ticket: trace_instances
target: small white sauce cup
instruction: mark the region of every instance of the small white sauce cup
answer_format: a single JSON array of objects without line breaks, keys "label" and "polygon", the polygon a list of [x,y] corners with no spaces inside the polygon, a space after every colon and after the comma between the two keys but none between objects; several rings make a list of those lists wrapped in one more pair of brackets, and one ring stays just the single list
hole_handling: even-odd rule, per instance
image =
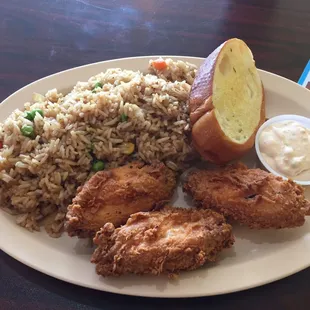
[{"label": "small white sauce cup", "polygon": [[[283,177],[284,179],[288,179],[287,177],[281,174],[270,167],[262,155],[260,150],[259,143],[260,136],[263,130],[271,125],[271,124],[286,121],[295,121],[300,123],[305,127],[309,129],[310,129],[310,118],[304,117],[305,116],[293,115],[278,115],[280,116],[273,117],[268,120],[264,123],[262,125],[259,129],[256,135],[255,142],[255,149],[259,159],[261,163],[266,169],[267,170],[274,175]],[[309,186],[310,184],[310,180],[304,181],[295,180],[292,178],[293,181],[298,184],[304,186]]]}]

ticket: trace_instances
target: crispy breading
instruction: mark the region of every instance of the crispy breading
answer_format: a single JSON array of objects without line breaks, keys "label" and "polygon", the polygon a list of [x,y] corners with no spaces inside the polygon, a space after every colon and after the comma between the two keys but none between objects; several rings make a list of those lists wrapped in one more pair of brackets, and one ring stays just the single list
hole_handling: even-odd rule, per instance
[{"label": "crispy breading", "polygon": [[212,171],[202,170],[196,171],[189,175],[186,182],[183,187],[185,192],[191,195],[197,203],[205,208],[210,208],[251,228],[289,228],[301,226],[305,223],[305,216],[309,211],[309,202],[305,199],[303,188],[290,180],[287,181],[260,169],[249,169],[245,166],[241,164],[234,166],[229,166],[225,169]]},{"label": "crispy breading", "polygon": [[93,242],[98,246],[93,255],[91,261],[96,264],[96,272],[103,276],[116,276],[129,273],[158,275],[162,273],[175,274],[182,270],[194,270],[209,261],[214,262],[221,250],[231,247],[234,242],[231,226],[226,223],[223,216],[210,210],[185,209],[166,207],[162,210],[150,212],[140,212],[132,215],[124,226],[115,229],[112,223],[107,223],[96,235]]},{"label": "crispy breading", "polygon": [[105,223],[110,222],[116,227],[125,223],[131,214],[141,211],[147,211],[151,210],[155,207],[163,205],[171,198],[176,185],[176,176],[174,172],[168,168],[162,163],[155,163],[149,166],[139,162],[117,168],[96,173],[84,186],[79,189],[77,194],[72,203],[68,208],[66,219],[65,228],[70,236],[78,235],[80,237],[94,236],[95,234]]}]

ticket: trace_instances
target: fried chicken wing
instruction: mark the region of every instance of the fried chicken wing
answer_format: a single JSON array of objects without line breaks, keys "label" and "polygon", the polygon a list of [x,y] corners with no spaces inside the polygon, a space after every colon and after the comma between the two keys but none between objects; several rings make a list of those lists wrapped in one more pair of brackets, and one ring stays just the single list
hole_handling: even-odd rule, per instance
[{"label": "fried chicken wing", "polygon": [[70,236],[75,236],[84,237],[93,236],[105,223],[110,222],[117,227],[118,226],[125,223],[131,214],[141,211],[148,211],[167,202],[172,196],[176,183],[176,177],[174,172],[161,163],[155,163],[151,165],[146,165],[142,163],[133,163],[121,167],[96,173],[83,187],[79,189],[77,195],[68,209],[66,217],[65,228]]},{"label": "fried chicken wing", "polygon": [[287,181],[260,169],[249,169],[245,166],[240,164],[236,166],[231,166],[221,170],[210,171],[204,170],[196,171],[190,174],[184,186],[184,191],[193,196],[194,200],[205,208],[210,208],[251,228],[289,228],[301,226],[305,223],[305,216],[309,211],[309,203],[304,196],[303,188],[290,180]]},{"label": "fried chicken wing", "polygon": [[150,274],[157,275],[161,273],[175,274],[182,270],[192,270],[197,268],[209,261],[213,262],[216,258],[221,250],[231,247],[234,241],[231,226],[226,223],[223,216],[210,210],[184,209],[167,207],[162,210],[150,212],[141,212],[131,215],[126,224],[116,229],[111,223],[107,223],[96,235],[94,242],[98,247],[95,251],[92,257],[91,262],[96,264],[96,269],[97,273],[103,276],[116,276],[129,273],[142,274]]}]

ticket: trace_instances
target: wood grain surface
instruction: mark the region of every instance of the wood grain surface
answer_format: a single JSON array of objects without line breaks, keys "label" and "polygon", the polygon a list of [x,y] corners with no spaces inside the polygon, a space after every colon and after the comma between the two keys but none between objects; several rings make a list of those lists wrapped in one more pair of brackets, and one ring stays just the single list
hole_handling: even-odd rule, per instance
[{"label": "wood grain surface", "polygon": [[[1,0],[0,8],[0,102],[13,92],[29,83],[47,75],[66,69],[85,64],[109,59],[143,55],[183,55],[205,57],[216,47],[225,40],[232,37],[238,37],[246,41],[254,53],[258,67],[284,76],[297,82],[310,56],[310,0],[114,0]],[[310,309],[309,285],[310,281],[310,269],[269,285],[243,292],[222,296],[182,300],[147,299],[121,296],[85,289],[56,280],[31,269],[0,252],[0,310],[17,309],[29,310],[42,309],[138,309],[265,309]]]}]

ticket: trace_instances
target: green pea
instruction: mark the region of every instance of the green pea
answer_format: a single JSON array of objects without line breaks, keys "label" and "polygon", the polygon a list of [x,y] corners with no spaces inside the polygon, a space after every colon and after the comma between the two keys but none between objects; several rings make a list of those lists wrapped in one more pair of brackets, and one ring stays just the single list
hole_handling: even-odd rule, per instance
[{"label": "green pea", "polygon": [[123,113],[122,115],[121,113],[121,122],[126,122],[128,120],[128,116],[127,115]]},{"label": "green pea", "polygon": [[98,82],[94,85],[94,89],[98,88],[102,88],[103,87],[102,83]]},{"label": "green pea", "polygon": [[21,129],[21,132],[23,136],[33,139],[35,138],[35,134],[33,126],[27,125],[23,125]]},{"label": "green pea", "polygon": [[104,170],[105,166],[104,162],[100,160],[96,160],[92,165],[92,170],[96,172],[103,170]]},{"label": "green pea", "polygon": [[24,116],[24,118],[25,118],[32,121],[33,120],[33,116],[31,111],[27,111]]},{"label": "green pea", "polygon": [[44,114],[42,110],[40,109],[34,109],[33,111],[35,116],[36,113],[39,113],[43,118],[44,116]]},{"label": "green pea", "polygon": [[33,109],[35,110],[28,111],[26,112],[24,117],[29,120],[32,121],[33,121],[36,115],[36,113],[38,113],[43,117],[44,115],[42,110],[40,109]]}]

